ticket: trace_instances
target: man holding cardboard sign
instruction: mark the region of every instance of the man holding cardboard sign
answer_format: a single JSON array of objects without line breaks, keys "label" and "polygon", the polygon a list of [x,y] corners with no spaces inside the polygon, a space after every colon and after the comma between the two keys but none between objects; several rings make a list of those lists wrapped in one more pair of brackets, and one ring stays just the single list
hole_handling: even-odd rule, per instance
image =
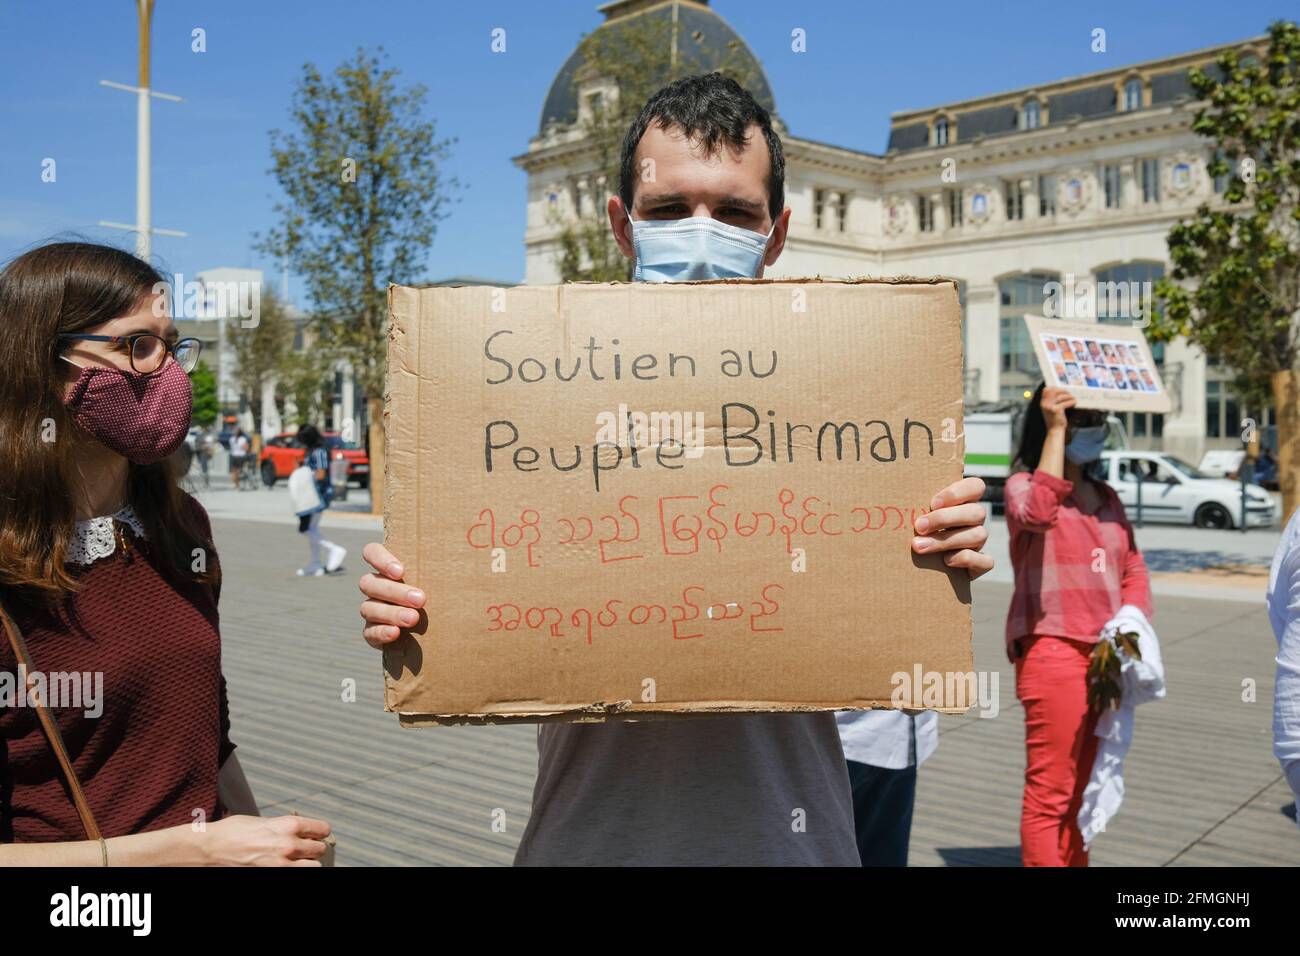
[{"label": "man holding cardboard sign", "polygon": [[[601,701],[601,711],[673,716],[641,721],[543,723],[532,814],[516,859],[517,864],[768,865],[858,865],[848,778],[830,700],[861,706],[889,700],[888,687],[852,690],[853,678],[823,663],[800,669],[787,649],[781,673],[773,633],[798,634],[806,647],[860,666],[866,654],[843,639],[846,617],[872,650],[889,649],[891,629],[923,630],[916,622],[969,601],[968,580],[988,570],[979,479],[958,480],[918,502],[907,500],[906,474],[960,474],[960,442],[939,435],[941,410],[957,416],[947,380],[921,413],[892,415],[861,409],[875,433],[836,424],[848,411],[816,417],[818,383],[774,376],[780,355],[798,354],[797,327],[772,311],[772,287],[722,284],[684,287],[654,298],[663,309],[628,325],[663,337],[663,357],[651,365],[647,350],[598,376],[590,360],[614,356],[617,336],[597,342],[596,328],[650,300],[638,285],[512,290],[511,325],[496,327],[463,291],[392,289],[395,347],[390,402],[452,400],[461,384],[439,362],[485,371],[480,390],[452,412],[490,411],[472,462],[467,442],[437,449],[407,425],[390,431],[390,462],[401,471],[386,508],[386,531],[397,555],[416,556],[412,583],[441,589],[436,602],[402,580],[408,569],[385,546],[370,544],[363,553],[376,572],[362,578],[364,638],[387,652],[388,704],[408,722],[584,715],[573,701]],[[619,195],[608,200],[612,233],[642,282],[759,277],[781,254],[788,225],[782,152],[768,115],[739,85],[715,75],[680,80],[652,97],[628,132]],[[764,390],[762,402],[726,394],[694,460],[664,454],[666,442],[636,453],[596,443],[582,477],[536,477],[578,463],[579,443],[544,436],[565,426],[560,408],[595,401],[573,384],[583,374],[605,400],[611,374],[672,391],[683,409],[709,407],[718,394],[696,367],[710,322],[764,341],[733,349],[740,375]],[[949,321],[940,285],[919,282],[902,289],[903,308],[888,337],[847,306],[878,311],[898,298],[887,285],[818,287],[825,323],[805,333],[832,337],[813,357],[846,381],[850,357],[874,353],[875,372],[904,389],[925,366],[927,335]],[[887,580],[894,613],[870,617],[861,606],[818,604],[812,590],[779,584],[725,601],[727,583],[753,581],[763,532],[789,556],[798,534],[824,533],[827,581],[874,567],[853,532],[915,530],[904,580]],[[651,641],[638,628],[664,607],[645,598],[622,619],[608,601],[609,628],[592,640],[593,614],[568,611],[607,584],[621,595],[668,578],[714,548],[693,614],[673,615],[671,637],[656,631],[660,657],[650,672]],[[892,498],[860,503],[866,520],[849,523],[850,499],[834,521],[813,495],[795,499],[773,485],[772,528],[760,533],[759,504],[738,495],[759,493],[763,468],[815,468],[831,458],[836,503],[864,484],[859,469],[872,468]],[[456,555],[427,554],[428,542],[509,552],[525,597],[492,606],[529,609],[499,633],[465,623],[497,582],[461,570]],[[717,478],[694,495],[658,495],[659,553],[634,548],[651,473]],[[492,507],[462,530],[463,487],[535,489],[545,480],[547,497],[498,521]],[[615,706],[598,677],[670,672],[660,692]],[[692,507],[707,520],[724,487],[746,518],[691,537]],[[562,687],[553,694],[522,682],[505,692],[479,683],[485,672],[506,684],[545,668]],[[565,553],[588,530],[576,512],[585,500],[611,535]],[[745,691],[728,699],[701,684],[698,672],[730,673]],[[567,537],[550,544],[540,513],[554,501]],[[789,587],[788,624],[763,621],[778,591]],[[713,626],[741,628],[718,641],[691,640]],[[496,394],[513,395],[513,420],[490,405]],[[819,710],[814,713],[707,714],[707,711]],[[420,481],[446,502],[420,502]],[[423,351],[417,343],[430,328],[440,337]],[[896,342],[908,343],[914,355],[887,354]],[[817,640],[817,632],[838,631],[839,641]],[[444,409],[448,430],[463,424]],[[470,675],[457,687],[446,674]],[[782,679],[799,688],[781,695]]]}]

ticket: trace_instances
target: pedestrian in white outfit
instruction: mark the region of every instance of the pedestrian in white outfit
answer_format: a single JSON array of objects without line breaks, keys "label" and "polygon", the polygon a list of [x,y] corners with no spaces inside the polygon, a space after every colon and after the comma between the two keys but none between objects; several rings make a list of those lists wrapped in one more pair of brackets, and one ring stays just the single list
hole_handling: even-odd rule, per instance
[{"label": "pedestrian in white outfit", "polygon": [[1296,512],[1286,526],[1272,563],[1267,594],[1267,605],[1272,626],[1279,645],[1273,707],[1273,747],[1296,801],[1298,821],[1300,825],[1300,522],[1300,511]]},{"label": "pedestrian in white outfit", "polygon": [[898,710],[880,709],[836,712],[835,717],[848,769],[853,801],[855,834],[862,866],[907,866],[918,767],[936,750],[938,740],[938,715],[932,711],[924,711],[913,716]]},{"label": "pedestrian in white outfit", "polygon": [[289,487],[291,502],[300,522],[299,531],[308,535],[310,563],[298,571],[299,576],[319,576],[340,570],[347,550],[324,539],[319,530],[321,518],[332,497],[332,487],[329,480],[329,459],[319,431],[311,424],[300,426],[296,439],[305,451],[303,462],[290,476]]}]

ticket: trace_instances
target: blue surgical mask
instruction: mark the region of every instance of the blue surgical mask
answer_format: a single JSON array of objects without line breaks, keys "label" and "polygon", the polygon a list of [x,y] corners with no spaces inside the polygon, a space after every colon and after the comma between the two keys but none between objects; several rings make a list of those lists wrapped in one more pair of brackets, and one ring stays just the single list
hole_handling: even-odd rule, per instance
[{"label": "blue surgical mask", "polygon": [[692,217],[678,220],[632,220],[632,237],[636,258],[635,281],[662,282],[729,278],[754,278],[762,265],[771,232],[766,235],[717,221],[709,217]]},{"label": "blue surgical mask", "polygon": [[1064,449],[1066,458],[1074,464],[1082,465],[1099,459],[1104,448],[1105,434],[1105,426],[1078,427]]}]

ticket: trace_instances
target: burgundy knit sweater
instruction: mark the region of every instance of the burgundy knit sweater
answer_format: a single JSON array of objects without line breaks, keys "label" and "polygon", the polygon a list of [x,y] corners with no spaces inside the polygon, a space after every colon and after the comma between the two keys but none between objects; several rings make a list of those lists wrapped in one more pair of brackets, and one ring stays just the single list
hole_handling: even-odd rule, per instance
[{"label": "burgundy knit sweater", "polygon": [[[43,672],[102,672],[102,715],[91,719],[80,709],[52,708],[94,816],[106,838],[192,823],[200,810],[207,821],[219,820],[218,770],[231,752],[225,682],[222,676],[217,605],[220,584],[174,584],[159,571],[147,545],[128,526],[116,524],[128,544],[86,566],[70,565],[81,587],[52,608],[28,601],[7,588],[4,599],[25,637],[35,670]],[[0,707],[0,842],[76,841],[86,836],[34,707]],[[17,662],[7,639],[0,639],[0,672],[17,674]],[[211,538],[206,512],[192,499],[207,538]],[[220,577],[215,551],[208,552],[208,568]]]}]

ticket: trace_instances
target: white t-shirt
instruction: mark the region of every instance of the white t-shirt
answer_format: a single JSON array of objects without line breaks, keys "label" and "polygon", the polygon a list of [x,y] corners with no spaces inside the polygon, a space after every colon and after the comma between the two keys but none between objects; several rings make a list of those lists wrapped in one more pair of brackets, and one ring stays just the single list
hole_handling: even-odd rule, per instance
[{"label": "white t-shirt", "polygon": [[249,443],[247,438],[242,435],[238,435],[231,438],[230,443],[230,455],[240,457],[247,455],[249,448]]},{"label": "white t-shirt", "polygon": [[1273,719],[1274,752],[1280,763],[1300,809],[1300,509],[1284,530],[1271,567],[1267,596],[1267,605],[1272,626],[1279,644],[1275,685]]},{"label": "white t-shirt", "polygon": [[[913,717],[899,710],[879,710],[837,711],[835,716],[845,757],[851,761],[887,769],[904,769],[913,765],[918,767],[937,749],[938,735],[938,714],[932,711],[925,711]],[[913,733],[915,737],[915,751],[913,759]]]}]

